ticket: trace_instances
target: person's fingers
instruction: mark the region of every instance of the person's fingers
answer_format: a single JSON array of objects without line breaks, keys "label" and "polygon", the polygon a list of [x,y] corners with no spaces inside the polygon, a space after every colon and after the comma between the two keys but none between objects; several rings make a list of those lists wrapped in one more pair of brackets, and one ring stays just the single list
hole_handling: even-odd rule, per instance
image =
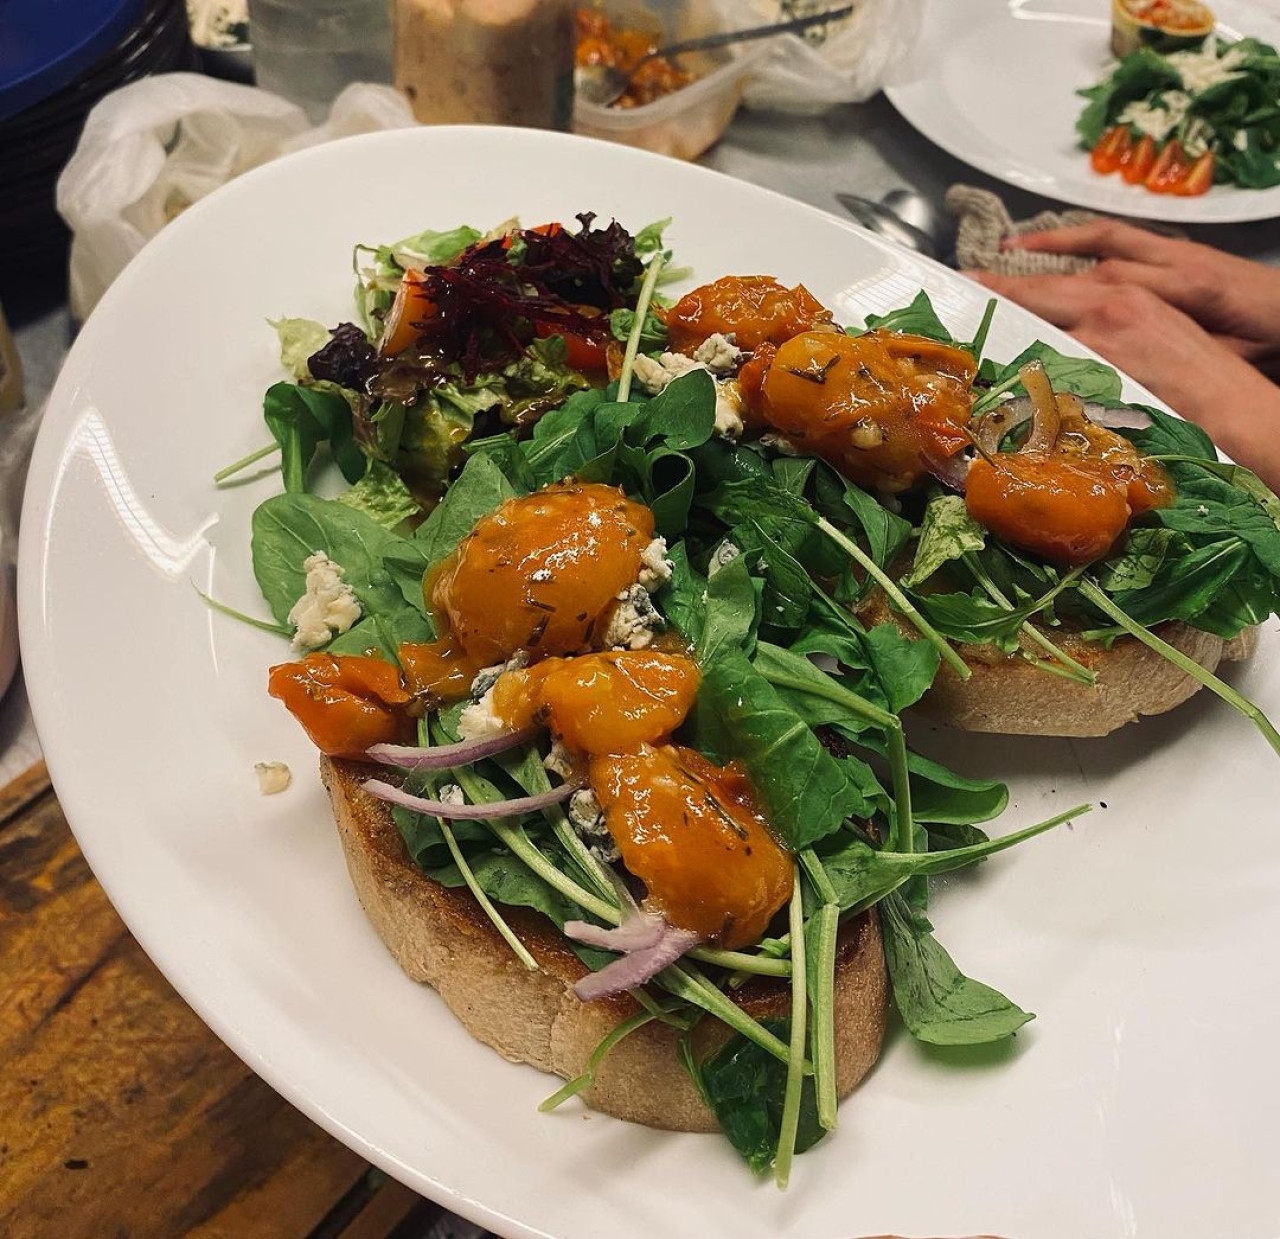
[{"label": "person's fingers", "polygon": [[1083,224],[1004,238],[1002,248],[1101,258],[1125,258],[1140,261],[1159,262],[1166,253],[1169,241],[1150,232],[1115,220],[1099,219]]},{"label": "person's fingers", "polygon": [[969,272],[970,276],[991,290],[1014,301],[1057,326],[1070,330],[1107,290],[1079,276],[1061,275],[1031,276],[1005,276],[987,272]]}]

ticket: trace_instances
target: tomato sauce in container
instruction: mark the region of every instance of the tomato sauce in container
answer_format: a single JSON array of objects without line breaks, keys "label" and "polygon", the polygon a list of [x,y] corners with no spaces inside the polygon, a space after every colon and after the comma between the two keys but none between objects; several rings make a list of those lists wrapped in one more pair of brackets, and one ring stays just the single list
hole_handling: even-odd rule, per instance
[{"label": "tomato sauce in container", "polygon": [[567,130],[572,117],[575,50],[575,4],[570,0],[394,0],[394,83],[408,98],[416,118],[422,123],[486,123]]}]

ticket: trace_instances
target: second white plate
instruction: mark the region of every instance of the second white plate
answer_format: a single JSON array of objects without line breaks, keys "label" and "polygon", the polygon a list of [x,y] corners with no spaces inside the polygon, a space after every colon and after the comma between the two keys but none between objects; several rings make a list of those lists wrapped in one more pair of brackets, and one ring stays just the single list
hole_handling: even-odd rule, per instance
[{"label": "second white plate", "polygon": [[[1113,61],[1109,52],[1110,8],[1106,0],[928,0],[923,33],[908,58],[895,72],[885,94],[909,123],[946,151],[978,169],[1025,190],[1103,212],[1187,224],[1218,224],[1280,217],[1280,188],[1254,190],[1218,185],[1203,197],[1183,198],[1157,194],[1092,172],[1086,152],[1079,148],[1074,125],[1086,102],[1075,92],[1100,81]],[[1229,38],[1252,36],[1280,46],[1280,20],[1241,0],[1218,0],[1219,31]]]}]

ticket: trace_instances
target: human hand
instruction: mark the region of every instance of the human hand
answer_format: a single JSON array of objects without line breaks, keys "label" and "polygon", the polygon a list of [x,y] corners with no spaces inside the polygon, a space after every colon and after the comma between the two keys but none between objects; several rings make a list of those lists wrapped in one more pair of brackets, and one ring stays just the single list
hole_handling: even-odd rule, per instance
[{"label": "human hand", "polygon": [[1111,285],[1086,275],[1000,276],[984,272],[969,272],[973,278],[1072,334],[1075,338],[1142,383],[1183,416],[1203,427],[1229,456],[1257,472],[1273,489],[1280,489],[1280,389],[1219,338],[1209,334],[1189,316],[1146,289],[1134,284]]},{"label": "human hand", "polygon": [[1003,247],[1099,258],[1099,265],[1082,277],[1111,286],[1130,285],[1146,289],[1188,315],[1233,351],[1280,382],[1280,269],[1243,259],[1191,241],[1164,237],[1119,221],[1099,219],[1085,224],[1007,238]]}]

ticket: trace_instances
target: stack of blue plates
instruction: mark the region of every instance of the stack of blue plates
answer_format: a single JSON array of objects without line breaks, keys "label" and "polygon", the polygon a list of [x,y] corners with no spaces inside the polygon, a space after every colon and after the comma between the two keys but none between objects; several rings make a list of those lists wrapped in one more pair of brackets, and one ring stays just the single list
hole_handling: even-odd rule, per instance
[{"label": "stack of blue plates", "polygon": [[76,147],[88,110],[108,92],[148,74],[194,68],[195,60],[188,34],[185,0],[3,0],[0,45],[0,297],[10,304],[26,300],[35,283],[47,296],[64,288],[68,234],[55,209],[55,181]]}]

